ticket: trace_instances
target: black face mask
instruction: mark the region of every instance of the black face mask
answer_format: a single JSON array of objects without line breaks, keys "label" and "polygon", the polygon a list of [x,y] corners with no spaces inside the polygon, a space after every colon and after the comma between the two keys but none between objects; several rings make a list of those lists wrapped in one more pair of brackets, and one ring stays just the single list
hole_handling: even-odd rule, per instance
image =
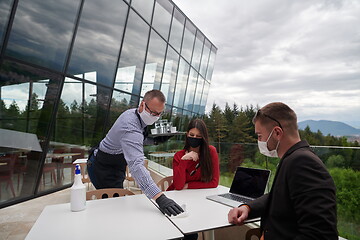
[{"label": "black face mask", "polygon": [[199,138],[187,137],[187,140],[189,144],[192,148],[195,148],[199,146],[203,143],[203,139],[201,138]]}]

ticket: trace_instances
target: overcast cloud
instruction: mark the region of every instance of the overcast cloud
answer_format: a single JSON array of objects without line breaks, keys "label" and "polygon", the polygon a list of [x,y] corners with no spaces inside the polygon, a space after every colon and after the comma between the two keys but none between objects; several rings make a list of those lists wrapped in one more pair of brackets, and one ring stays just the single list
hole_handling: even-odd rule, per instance
[{"label": "overcast cloud", "polygon": [[220,1],[216,0],[173,0],[179,7],[194,23],[218,48],[216,62],[207,104],[208,112],[214,102],[223,109],[227,101],[230,105],[234,103],[244,106],[252,104],[262,106],[270,102],[281,101],[287,104],[297,112],[299,121],[310,119],[318,120],[322,119],[347,122],[358,121],[355,127],[360,127],[360,0],[303,0],[299,1],[281,0],[257,0],[253,1],[235,0]]}]

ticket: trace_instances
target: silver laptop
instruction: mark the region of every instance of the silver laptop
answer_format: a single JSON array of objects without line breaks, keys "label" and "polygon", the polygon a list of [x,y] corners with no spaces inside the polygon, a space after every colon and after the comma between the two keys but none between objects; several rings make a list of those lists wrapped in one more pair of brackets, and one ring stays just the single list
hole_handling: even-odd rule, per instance
[{"label": "silver laptop", "polygon": [[206,198],[210,200],[224,204],[233,207],[237,207],[242,204],[257,198],[263,195],[267,184],[269,180],[270,170],[259,169],[240,167],[238,167],[235,174],[229,193],[207,196]]}]

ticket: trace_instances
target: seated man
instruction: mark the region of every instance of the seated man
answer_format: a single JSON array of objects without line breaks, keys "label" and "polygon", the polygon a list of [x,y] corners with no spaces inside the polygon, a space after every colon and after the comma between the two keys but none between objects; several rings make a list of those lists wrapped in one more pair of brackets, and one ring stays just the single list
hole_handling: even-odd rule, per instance
[{"label": "seated man", "polygon": [[248,218],[261,217],[262,240],[297,239],[338,240],[336,209],[336,192],[334,182],[321,160],[311,150],[307,141],[301,141],[297,126],[297,118],[295,112],[283,103],[275,102],[267,105],[260,109],[252,120],[255,125],[255,132],[258,136],[258,144],[260,152],[266,156],[282,158],[278,165],[271,191],[259,198],[237,208],[230,210],[228,214],[228,222],[240,225]]}]

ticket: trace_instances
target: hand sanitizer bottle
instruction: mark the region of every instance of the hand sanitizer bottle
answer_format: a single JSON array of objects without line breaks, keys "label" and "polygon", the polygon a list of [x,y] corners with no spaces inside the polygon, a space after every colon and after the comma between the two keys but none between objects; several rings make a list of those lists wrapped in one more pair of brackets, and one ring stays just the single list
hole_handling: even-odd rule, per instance
[{"label": "hand sanitizer bottle", "polygon": [[81,211],[85,209],[86,205],[86,187],[82,182],[82,177],[79,164],[76,164],[75,169],[75,178],[74,183],[70,189],[71,193],[71,199],[70,203],[71,207],[71,211]]}]

